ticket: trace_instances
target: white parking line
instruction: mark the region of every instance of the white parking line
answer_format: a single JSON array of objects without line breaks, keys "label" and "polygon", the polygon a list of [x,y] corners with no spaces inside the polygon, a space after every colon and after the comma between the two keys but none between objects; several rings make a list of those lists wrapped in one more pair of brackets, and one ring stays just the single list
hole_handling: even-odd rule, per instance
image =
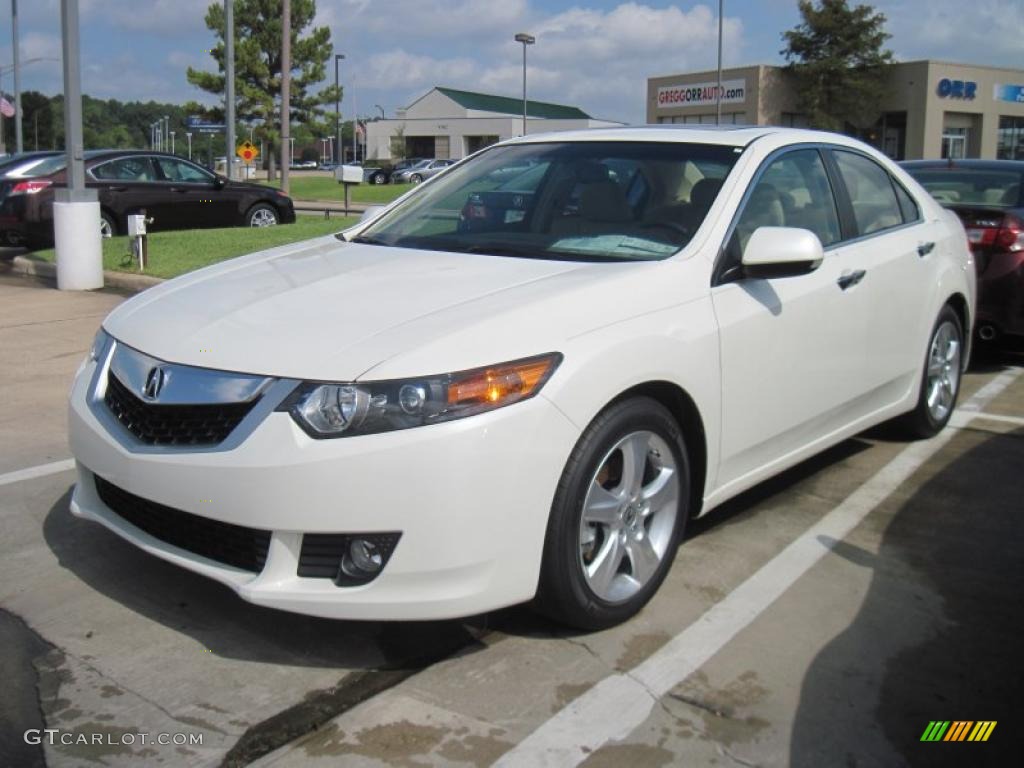
[{"label": "white parking line", "polygon": [[73,459],[69,459],[28,468],[0,475],[0,486],[54,474],[74,469],[75,463]]},{"label": "white parking line", "polygon": [[976,418],[992,421],[1007,423],[1019,426],[1024,426],[1024,418],[997,414],[992,414],[981,412],[976,414]]},{"label": "white parking line", "polygon": [[[608,676],[558,712],[497,761],[495,766],[576,766],[606,742],[623,739],[646,720],[657,701],[679,683],[702,666],[771,605],[883,501],[955,436],[956,429],[947,429],[934,438],[909,445],[861,487],[672,640],[632,671]],[[1001,373],[966,402],[957,417],[955,426],[962,426],[979,416],[983,407],[1004,390],[1022,373],[1020,369]]]}]

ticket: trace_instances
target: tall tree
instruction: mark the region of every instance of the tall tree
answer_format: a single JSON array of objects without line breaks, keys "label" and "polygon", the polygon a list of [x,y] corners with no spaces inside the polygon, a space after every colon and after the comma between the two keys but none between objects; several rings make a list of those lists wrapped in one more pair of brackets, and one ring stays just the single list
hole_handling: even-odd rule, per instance
[{"label": "tall tree", "polygon": [[869,5],[848,6],[847,0],[821,0],[816,4],[808,0],[800,0],[798,5],[803,22],[782,35],[787,45],[781,52],[788,62],[788,70],[796,81],[802,111],[813,126],[833,130],[865,129],[875,123],[881,112],[880,104],[887,87],[886,71],[892,63],[892,53],[882,47],[890,36],[883,30],[887,18]]},{"label": "tall tree", "polygon": [[[281,15],[281,0],[236,0],[234,13],[235,43],[236,116],[240,122],[258,123],[257,135],[268,143],[265,155],[272,158],[274,145],[279,142],[282,26]],[[291,0],[291,87],[290,114],[293,122],[315,125],[325,113],[324,106],[341,96],[332,85],[314,92],[311,87],[325,80],[327,64],[333,54],[329,27],[314,27],[303,33],[313,22],[316,12],[315,0]],[[216,36],[217,42],[210,52],[218,67],[218,73],[214,73],[188,68],[187,81],[209,93],[223,97],[225,89],[225,23],[223,2],[213,2],[205,15],[205,24]],[[223,118],[223,109],[215,109],[212,114]],[[321,131],[327,131],[325,122]]]}]

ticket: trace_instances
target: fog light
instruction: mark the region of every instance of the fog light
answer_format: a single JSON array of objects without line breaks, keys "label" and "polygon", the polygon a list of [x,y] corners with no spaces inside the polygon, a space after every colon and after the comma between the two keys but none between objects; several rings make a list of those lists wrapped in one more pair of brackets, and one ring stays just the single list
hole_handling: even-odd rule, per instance
[{"label": "fog light", "polygon": [[383,557],[376,544],[365,539],[353,539],[349,547],[349,556],[352,563],[358,570],[368,574],[376,573],[383,566]]}]

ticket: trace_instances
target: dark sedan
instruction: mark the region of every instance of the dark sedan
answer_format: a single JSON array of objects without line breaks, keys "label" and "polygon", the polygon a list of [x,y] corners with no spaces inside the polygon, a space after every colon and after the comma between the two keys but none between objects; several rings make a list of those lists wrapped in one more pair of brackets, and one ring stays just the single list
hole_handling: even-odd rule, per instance
[{"label": "dark sedan", "polygon": [[1024,185],[1024,161],[943,160],[906,162],[901,164],[937,201],[957,214],[963,222],[975,257],[978,279],[977,333],[982,341],[990,343],[1024,341]]},{"label": "dark sedan", "polygon": [[[295,222],[294,206],[290,198],[278,190],[263,185],[231,181],[181,157],[169,154],[143,151],[105,150],[85,152],[86,186],[97,189],[101,210],[101,231],[105,236],[126,233],[128,213],[144,213],[153,220],[148,229],[155,231],[236,226],[266,226]],[[66,184],[65,156],[61,155],[44,160],[10,187],[0,206],[0,229],[12,232],[30,245],[52,243],[54,190]]]}]

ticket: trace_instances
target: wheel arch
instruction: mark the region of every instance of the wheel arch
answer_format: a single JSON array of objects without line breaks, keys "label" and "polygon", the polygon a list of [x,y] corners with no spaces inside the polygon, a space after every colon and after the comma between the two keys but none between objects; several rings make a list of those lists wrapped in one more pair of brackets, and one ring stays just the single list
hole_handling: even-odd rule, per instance
[{"label": "wheel arch", "polygon": [[656,380],[641,383],[631,387],[618,395],[609,402],[602,411],[619,402],[635,397],[646,396],[660,403],[670,412],[682,431],[690,468],[690,518],[696,518],[700,514],[704,494],[707,471],[707,442],[704,423],[699,410],[693,398],[679,385],[668,381]]},{"label": "wheel arch", "polygon": [[963,294],[957,292],[950,295],[946,300],[945,304],[951,307],[957,315],[960,322],[963,333],[963,342],[966,349],[965,353],[962,357],[961,367],[966,370],[970,356],[971,348],[973,341],[973,330],[972,326],[973,320],[971,316],[969,302]]}]

